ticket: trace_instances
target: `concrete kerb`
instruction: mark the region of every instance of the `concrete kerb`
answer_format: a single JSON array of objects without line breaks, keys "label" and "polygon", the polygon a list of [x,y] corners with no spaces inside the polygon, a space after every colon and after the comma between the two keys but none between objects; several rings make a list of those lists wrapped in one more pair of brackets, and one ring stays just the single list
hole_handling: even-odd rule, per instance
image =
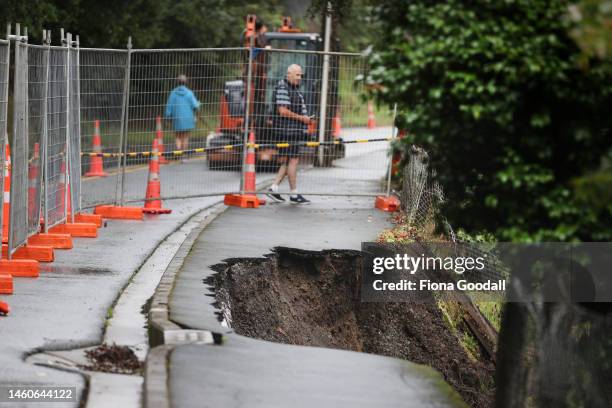
[{"label": "concrete kerb", "polygon": [[214,206],[212,211],[204,221],[198,226],[192,230],[181,245],[166,269],[159,283],[152,300],[148,316],[149,346],[154,347],[166,344],[172,344],[192,342],[207,342],[213,335],[212,333],[199,330],[193,330],[185,329],[170,320],[168,307],[170,297],[174,284],[176,278],[182,266],[194,243],[200,234],[215,218],[224,212],[228,208],[222,203]]},{"label": "concrete kerb", "polygon": [[169,345],[162,345],[150,349],[146,362],[144,375],[145,379],[144,384],[143,406],[146,408],[170,408],[170,398],[168,384],[168,362],[170,354],[175,346]]}]

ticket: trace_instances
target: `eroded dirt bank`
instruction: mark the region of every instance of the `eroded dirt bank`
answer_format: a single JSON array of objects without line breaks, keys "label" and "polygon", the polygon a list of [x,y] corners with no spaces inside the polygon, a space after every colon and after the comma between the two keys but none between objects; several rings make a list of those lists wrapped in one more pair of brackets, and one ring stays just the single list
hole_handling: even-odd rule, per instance
[{"label": "eroded dirt bank", "polygon": [[275,248],[274,253],[262,259],[235,259],[213,267],[219,273],[207,283],[215,287],[217,301],[222,315],[237,333],[259,339],[291,344],[337,348],[395,357],[431,366],[441,372],[447,381],[457,390],[467,403],[474,407],[493,407],[492,385],[494,368],[490,362],[471,359],[460,345],[456,336],[444,323],[442,315],[433,298],[430,302],[408,303],[361,303],[360,298],[360,253],[356,251],[333,251],[311,252],[285,248]]}]

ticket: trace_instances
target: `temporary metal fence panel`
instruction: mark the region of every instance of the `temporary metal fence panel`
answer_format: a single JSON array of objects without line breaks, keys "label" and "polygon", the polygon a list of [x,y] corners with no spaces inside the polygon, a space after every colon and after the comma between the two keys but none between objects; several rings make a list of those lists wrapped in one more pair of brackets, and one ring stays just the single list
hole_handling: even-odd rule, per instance
[{"label": "temporary metal fence panel", "polygon": [[[69,157],[70,173],[69,181],[70,189],[71,217],[80,212],[81,212],[81,132],[80,109],[80,91],[79,68],[79,52],[78,43],[75,47],[70,43],[69,56],[69,101],[68,105],[69,113]],[[68,34],[69,39],[71,34]]]},{"label": "temporary metal fence panel", "polygon": [[28,178],[28,52],[28,46],[25,42],[15,41],[14,83],[13,98],[13,138],[11,148],[11,173],[9,235],[8,243],[10,255],[15,249],[26,242],[28,235],[28,219],[27,214],[28,204],[27,200]]},{"label": "temporary metal fence panel", "polygon": [[128,58],[127,50],[81,48],[79,52],[79,58],[81,130],[81,192],[82,208],[88,208],[100,204],[116,203],[119,198],[117,194],[117,183],[121,176],[120,171],[121,159],[119,155],[122,146],[121,135],[124,98],[124,88]]},{"label": "temporary metal fence panel", "polygon": [[[258,63],[253,71],[254,106],[252,110],[257,149],[256,153],[258,176],[273,173],[282,165],[293,158],[299,160],[298,191],[304,194],[343,195],[376,195],[385,193],[387,189],[387,174],[389,166],[389,140],[393,137],[392,116],[389,111],[379,112],[377,125],[368,120],[368,105],[365,98],[368,67],[365,58],[357,54],[309,52],[267,49],[259,50]],[[299,65],[303,74],[298,89],[294,91],[294,85],[287,84],[288,68],[292,65]],[[329,70],[326,101],[322,96],[323,61],[326,54],[329,58]],[[285,120],[278,111],[286,103],[293,104],[292,110],[301,116],[296,120]],[[289,184],[285,181],[280,186],[280,193],[290,193]],[[323,116],[324,126],[318,125]],[[258,190],[263,192],[265,187]]]},{"label": "temporary metal fence panel", "polygon": [[28,236],[38,233],[40,228],[42,189],[42,159],[44,155],[44,147],[43,138],[46,131],[46,98],[49,48],[45,46],[28,45],[28,67],[27,71],[28,107],[28,121],[27,156],[28,160],[27,171],[27,226]]},{"label": "temporary metal fence panel", "polygon": [[[5,169],[5,146],[8,142],[7,133],[8,101],[9,76],[10,62],[10,42],[6,40],[0,40],[0,169]],[[4,192],[4,172],[3,170],[0,182],[1,187],[0,191]],[[0,231],[4,229],[2,227],[4,222],[3,215],[3,211],[0,211]],[[3,208],[4,198],[4,193],[0,199],[0,208]],[[0,236],[2,235],[1,231]]]},{"label": "temporary metal fence panel", "polygon": [[66,185],[67,153],[68,97],[67,93],[68,89],[68,71],[67,67],[68,57],[68,47],[54,47],[49,48],[49,64],[47,98],[47,143],[46,150],[47,156],[45,180],[45,201],[44,210],[45,228],[47,229],[66,220]]},{"label": "temporary metal fence panel", "polygon": [[[241,162],[242,124],[244,120],[244,78],[249,52],[245,49],[189,49],[184,50],[132,50],[130,65],[129,107],[127,111],[126,170],[123,189],[125,202],[143,201],[145,195],[150,155],[154,139],[158,138],[165,153],[162,157],[169,163],[161,167],[160,173],[162,198],[174,198],[213,195],[239,191]],[[178,78],[185,75],[185,86]]]},{"label": "temporary metal fence panel", "polygon": [[[241,184],[244,156],[242,146],[250,130],[254,132],[258,187],[260,192],[272,183],[276,171],[288,153],[300,158],[299,191],[307,194],[360,195],[377,195],[388,191],[386,175],[389,167],[389,140],[393,137],[392,114],[385,110],[369,112],[365,97],[369,68],[364,57],[356,54],[253,49],[251,62],[249,48],[218,49],[110,50],[84,49],[80,51],[82,138],[82,199],[84,208],[111,202],[138,202],[144,200],[148,177],[148,170],[154,140],[158,140],[162,162],[168,162],[160,171],[162,199],[225,194],[245,190]],[[305,72],[301,87],[306,115],[313,117],[307,132],[297,137],[286,135],[276,124],[277,108],[273,102],[274,88],[286,75],[290,64],[299,64]],[[105,173],[116,173],[121,199],[114,195],[111,177],[87,176],[92,170],[92,159],[103,155]],[[321,98],[323,61],[326,54],[329,61],[326,109],[322,108]],[[97,122],[103,143],[101,148],[94,146]],[[320,132],[318,123],[324,111],[326,118]],[[280,192],[290,192],[284,184]],[[178,80],[184,76],[185,87]]]}]

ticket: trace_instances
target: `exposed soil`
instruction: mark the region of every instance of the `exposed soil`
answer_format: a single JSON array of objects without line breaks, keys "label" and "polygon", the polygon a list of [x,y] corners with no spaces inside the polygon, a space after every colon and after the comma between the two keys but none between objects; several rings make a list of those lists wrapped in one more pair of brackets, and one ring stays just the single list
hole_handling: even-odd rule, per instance
[{"label": "exposed soil", "polygon": [[361,303],[360,298],[361,275],[360,270],[361,259],[359,251],[334,251],[312,252],[276,247],[273,254],[260,259],[233,259],[213,267],[218,273],[206,283],[214,286],[221,319],[225,319],[238,334],[282,343],[345,349],[395,357],[430,366],[442,373],[444,377],[472,407],[493,407],[493,385],[494,367],[490,361],[473,361],[459,344],[457,337],[446,325],[434,299],[430,302],[408,303]]},{"label": "exposed soil", "polygon": [[91,364],[81,367],[87,370],[112,373],[129,374],[137,374],[142,371],[143,365],[138,359],[133,350],[126,346],[102,344],[96,348],[85,352],[86,356]]}]

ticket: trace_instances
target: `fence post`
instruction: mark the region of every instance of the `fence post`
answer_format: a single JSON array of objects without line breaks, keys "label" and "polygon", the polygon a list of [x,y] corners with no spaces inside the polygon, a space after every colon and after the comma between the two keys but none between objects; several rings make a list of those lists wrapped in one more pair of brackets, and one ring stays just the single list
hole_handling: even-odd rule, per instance
[{"label": "fence post", "polygon": [[393,144],[396,139],[397,133],[397,129],[395,124],[397,115],[397,103],[394,104],[393,113],[392,126],[390,146],[391,146],[389,157],[389,161],[387,173],[387,177],[386,196],[388,197],[390,196],[391,188],[392,164],[393,164]]},{"label": "fence post", "polygon": [[[10,46],[11,30],[12,28],[10,23],[7,24],[6,38],[7,44],[5,65],[4,90],[1,100],[6,101],[0,109],[3,109],[0,113],[0,118],[3,118],[2,123],[4,126],[0,128],[1,135],[0,136],[0,160],[2,172],[0,184],[2,186],[0,191],[3,195],[4,189],[4,172],[6,164],[5,161],[5,146],[8,141],[7,137],[8,119],[8,97],[9,93],[10,61]],[[4,200],[4,195],[0,200],[0,236],[1,238],[4,222],[3,216]]]},{"label": "fence post", "polygon": [[42,99],[42,118],[43,116],[42,130],[40,146],[40,162],[39,171],[42,182],[41,183],[42,190],[39,196],[38,206],[43,208],[44,232],[47,233],[48,229],[48,210],[45,197],[42,192],[48,192],[47,167],[48,126],[48,120],[47,116],[48,112],[48,100],[49,67],[51,36],[51,31],[43,29],[43,46],[45,46],[44,57],[44,69]]},{"label": "fence post", "polygon": [[77,135],[74,138],[73,153],[72,158],[76,161],[71,168],[76,177],[72,180],[71,195],[74,199],[72,203],[72,213],[73,223],[76,216],[81,210],[82,198],[81,162],[81,128],[80,77],[80,40],[79,35],[76,35],[76,40],[73,45],[75,46],[74,59],[72,66],[74,78],[73,79],[75,88],[73,93],[75,97],[73,101],[75,105],[73,109],[73,120],[75,120],[74,129]]},{"label": "fence post", "polygon": [[42,171],[41,175],[43,182],[43,189],[44,195],[41,193],[41,200],[43,204],[44,233],[48,233],[49,228],[48,205],[46,197],[49,191],[48,180],[48,119],[48,99],[49,77],[50,56],[51,34],[51,30],[45,30],[43,36],[46,49],[45,75],[44,98],[43,110],[45,118],[44,123],[41,147],[41,164]]},{"label": "fence post", "polygon": [[[70,177],[70,122],[70,71],[69,67],[70,63],[70,44],[71,34],[67,32],[62,39],[62,46],[66,47],[64,68],[66,81],[66,123],[65,121],[66,129],[66,148],[64,153],[65,157],[65,163],[66,163],[64,171],[65,182],[64,193],[64,218],[67,219],[68,212],[67,211],[68,203],[71,198],[68,193],[69,192],[68,187],[71,181],[69,177]],[[74,222],[73,218],[70,222]]]},{"label": "fence post", "polygon": [[[27,121],[26,117],[27,99],[27,90],[22,89],[27,85],[27,67],[27,63],[24,65],[21,42],[27,41],[27,37],[21,35],[21,27],[17,22],[15,34],[15,57],[14,70],[15,68],[13,99],[13,149],[11,162],[13,167],[11,174],[11,184],[10,193],[12,198],[11,201],[15,202],[18,190],[20,199],[24,190],[23,185],[27,178],[23,176],[24,167],[27,162],[27,157],[23,158],[20,156],[26,154],[24,149],[27,149]],[[27,218],[25,218],[23,225],[17,225],[24,217],[18,217],[18,211],[21,203],[12,204],[9,211],[8,246],[8,260],[12,259],[14,249],[23,242],[16,243],[14,235],[21,232],[20,236],[24,235],[20,228],[15,231],[16,227],[27,229]],[[27,30],[24,30],[24,34],[27,34]],[[18,179],[22,183],[17,183]],[[27,240],[27,232],[25,235]]]},{"label": "fence post", "polygon": [[[120,145],[120,156],[121,164],[119,168],[117,184],[120,188],[120,206],[125,206],[124,190],[126,166],[127,162],[127,156],[129,108],[130,71],[131,67],[132,43],[132,36],[128,37],[127,50],[127,56],[124,87],[122,111]],[[117,189],[116,191],[116,197],[117,195]]]},{"label": "fence post", "polygon": [[252,90],[253,72],[253,62],[254,54],[253,52],[255,35],[253,34],[250,38],[248,66],[245,110],[244,133],[243,140],[241,177],[240,182],[240,193],[241,195],[245,194],[246,161],[247,153],[247,146],[249,142],[248,138],[250,129],[250,114]]},{"label": "fence post", "polygon": [[318,163],[320,167],[325,167],[325,148],[323,144],[325,141],[325,127],[327,119],[327,103],[329,76],[329,67],[330,55],[329,57],[331,34],[331,3],[328,1],[327,6],[325,25],[324,52],[323,58],[322,79],[320,102],[319,127],[319,136],[318,138],[320,143],[318,147]]}]

